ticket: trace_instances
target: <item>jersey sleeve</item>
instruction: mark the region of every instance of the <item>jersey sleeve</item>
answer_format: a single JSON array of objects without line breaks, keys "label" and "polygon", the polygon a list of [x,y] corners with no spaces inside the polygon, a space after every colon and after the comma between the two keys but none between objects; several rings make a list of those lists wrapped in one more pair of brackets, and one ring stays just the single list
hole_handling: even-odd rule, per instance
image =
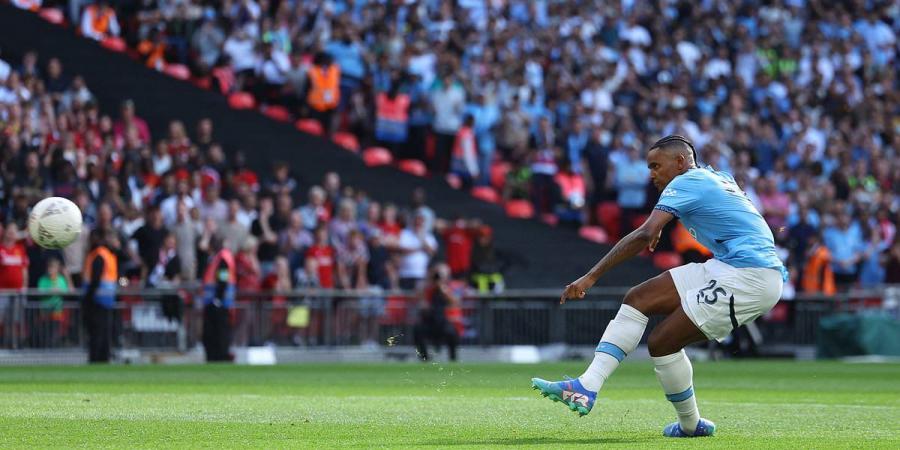
[{"label": "jersey sleeve", "polygon": [[698,187],[694,181],[681,176],[673,179],[666,187],[661,194],[655,208],[673,215],[679,218],[686,214],[690,213],[698,202],[700,194]]}]

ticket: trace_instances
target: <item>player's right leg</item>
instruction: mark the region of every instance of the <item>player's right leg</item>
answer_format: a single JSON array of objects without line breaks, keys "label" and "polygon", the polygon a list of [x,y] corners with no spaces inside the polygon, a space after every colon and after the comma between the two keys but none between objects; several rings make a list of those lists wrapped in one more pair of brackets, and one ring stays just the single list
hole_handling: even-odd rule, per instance
[{"label": "player's right leg", "polygon": [[562,402],[572,410],[583,416],[592,410],[598,392],[607,378],[613,373],[623,359],[636,348],[645,330],[649,314],[669,314],[680,306],[680,297],[669,273],[665,272],[629,290],[616,316],[608,325],[596,349],[594,360],[579,379],[552,382],[538,378],[532,378],[532,387],[541,391],[544,396]]},{"label": "player's right leg", "polygon": [[648,348],[654,364],[654,370],[667,398],[676,410],[678,421],[666,426],[663,434],[669,437],[688,437],[711,436],[715,430],[715,424],[700,417],[693,386],[693,375],[692,366],[683,348],[693,343],[708,340],[707,336],[688,318],[683,307],[679,307],[662,322],[654,328],[648,337]]}]

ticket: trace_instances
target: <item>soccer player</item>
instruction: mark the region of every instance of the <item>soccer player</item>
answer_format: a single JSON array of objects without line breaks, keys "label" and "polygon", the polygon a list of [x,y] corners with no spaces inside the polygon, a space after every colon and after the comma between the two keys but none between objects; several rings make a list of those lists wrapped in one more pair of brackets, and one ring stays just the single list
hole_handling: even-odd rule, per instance
[{"label": "soccer player", "polygon": [[691,364],[683,349],[686,345],[710,339],[722,340],[739,326],[752,321],[772,308],[779,299],[787,272],[776,254],[773,236],[765,221],[729,174],[697,166],[694,146],[684,137],[673,135],[657,141],[646,156],[652,182],[663,194],[646,222],[621,240],[585,275],[566,286],[559,302],[583,298],[587,290],[611,268],[646,249],[654,250],[665,224],[677,217],[694,237],[713,253],[713,258],[702,264],[692,263],[669,270],[629,290],[616,316],[608,325],[596,350],[594,359],[583,375],[576,379],[552,382],[537,378],[532,379],[532,386],[555,401],[560,401],[583,417],[592,409],[598,392],[623,359],[636,348],[643,334],[650,315],[662,315],[666,318],[651,331],[647,341],[657,377],[667,398],[674,406],[679,420],[664,428],[664,435],[671,437],[711,436],[715,430],[713,422],[700,417],[693,388]]}]

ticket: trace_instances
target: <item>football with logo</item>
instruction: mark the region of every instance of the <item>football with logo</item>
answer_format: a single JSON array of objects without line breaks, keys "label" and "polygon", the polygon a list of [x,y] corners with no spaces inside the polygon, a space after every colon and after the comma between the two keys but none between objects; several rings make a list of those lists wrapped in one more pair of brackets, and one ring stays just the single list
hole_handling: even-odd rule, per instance
[{"label": "football with logo", "polygon": [[72,243],[80,234],[82,227],[82,216],[79,207],[68,199],[60,197],[50,197],[42,200],[35,205],[30,214],[28,222],[28,229],[33,241],[42,247],[50,249],[61,249]]}]

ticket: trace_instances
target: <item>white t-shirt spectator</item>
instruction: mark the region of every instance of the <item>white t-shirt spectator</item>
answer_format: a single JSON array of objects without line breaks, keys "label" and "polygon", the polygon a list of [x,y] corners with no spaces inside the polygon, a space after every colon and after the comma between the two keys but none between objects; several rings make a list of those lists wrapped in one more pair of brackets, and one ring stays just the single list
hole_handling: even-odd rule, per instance
[{"label": "white t-shirt spectator", "polygon": [[179,195],[172,195],[162,201],[160,205],[160,211],[162,215],[165,226],[170,227],[175,224],[177,217],[177,207],[179,200],[186,205],[188,210],[192,209],[195,206],[194,201],[189,195],[185,195],[179,198]]},{"label": "white t-shirt spectator", "polygon": [[254,51],[254,41],[248,37],[244,36],[243,38],[237,35],[232,35],[226,41],[224,45],[224,52],[231,58],[234,68],[237,72],[254,69],[256,65],[257,56]]},{"label": "white t-shirt spectator", "polygon": [[449,87],[444,87],[432,93],[432,103],[434,110],[434,128],[437,132],[447,134],[455,134],[460,127],[462,122],[462,116],[465,104],[465,92],[458,84],[454,83]]},{"label": "white t-shirt spectator", "polygon": [[277,50],[273,50],[270,58],[260,62],[256,72],[268,83],[277,85],[281,85],[285,83],[287,79],[286,75],[290,69],[290,62],[288,57],[281,51]]},{"label": "white t-shirt spectator", "polygon": [[399,264],[398,273],[401,278],[407,278],[424,279],[427,275],[427,271],[430,258],[429,254],[424,249],[426,246],[433,249],[437,249],[437,242],[434,236],[430,233],[424,234],[424,241],[416,233],[409,229],[404,229],[400,234],[398,242],[399,247],[404,250],[413,250],[401,255]]}]

